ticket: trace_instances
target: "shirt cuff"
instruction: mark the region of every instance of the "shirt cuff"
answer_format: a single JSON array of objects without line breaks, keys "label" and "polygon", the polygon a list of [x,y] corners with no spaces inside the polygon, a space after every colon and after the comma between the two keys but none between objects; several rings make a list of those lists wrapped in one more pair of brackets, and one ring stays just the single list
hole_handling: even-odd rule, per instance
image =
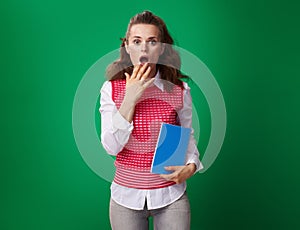
[{"label": "shirt cuff", "polygon": [[196,169],[194,173],[195,174],[200,171],[200,170],[204,168],[201,162],[202,161],[192,159],[190,161],[189,159],[186,163],[186,165],[193,163],[196,165]]},{"label": "shirt cuff", "polygon": [[112,116],[112,123],[113,132],[115,132],[119,130],[123,130],[126,131],[131,132],[133,128],[133,122],[129,122],[121,115],[119,111],[116,111]]}]

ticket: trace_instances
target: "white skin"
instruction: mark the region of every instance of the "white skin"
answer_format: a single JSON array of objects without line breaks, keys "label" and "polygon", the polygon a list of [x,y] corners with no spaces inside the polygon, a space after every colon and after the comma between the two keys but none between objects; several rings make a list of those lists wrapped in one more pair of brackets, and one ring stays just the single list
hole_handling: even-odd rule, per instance
[{"label": "white skin", "polygon": [[[125,46],[126,50],[129,55],[134,67],[132,75],[125,73],[126,77],[126,91],[124,99],[119,109],[120,114],[129,122],[132,122],[135,106],[145,90],[147,88],[153,83],[156,72],[156,63],[158,62],[159,56],[164,52],[164,45],[159,42],[160,36],[159,29],[155,25],[147,24],[136,24],[131,27]],[[174,171],[170,174],[161,174],[160,176],[167,180],[176,182],[178,184],[183,182],[193,175],[196,169],[196,165],[192,163],[184,166],[172,166],[166,167],[167,171]],[[140,57],[148,57],[148,63],[141,63]]]}]

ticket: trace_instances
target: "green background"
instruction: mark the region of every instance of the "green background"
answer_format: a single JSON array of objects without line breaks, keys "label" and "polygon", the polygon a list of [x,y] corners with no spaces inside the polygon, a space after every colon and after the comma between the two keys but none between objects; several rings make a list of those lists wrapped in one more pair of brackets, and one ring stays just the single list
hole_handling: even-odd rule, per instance
[{"label": "green background", "polygon": [[[209,170],[190,179],[188,190],[192,211],[192,229],[299,229],[300,188],[299,167],[299,85],[300,47],[299,16],[300,4],[295,1],[223,1],[219,0],[191,1],[90,1],[25,1],[8,0],[0,2],[1,48],[1,218],[0,229],[22,229],[109,229],[108,206],[111,185],[93,173],[85,163],[77,149],[72,130],[72,110],[73,100],[78,84],[89,67],[105,54],[119,47],[119,38],[124,36],[129,18],[144,9],[149,9],[164,19],[177,45],[197,55],[211,70],[219,84],[225,99],[228,119],[227,131],[223,147],[216,161]],[[203,153],[209,135],[209,116],[205,108],[201,113],[201,133],[199,148]],[[193,91],[194,103],[204,103],[199,92]]]}]

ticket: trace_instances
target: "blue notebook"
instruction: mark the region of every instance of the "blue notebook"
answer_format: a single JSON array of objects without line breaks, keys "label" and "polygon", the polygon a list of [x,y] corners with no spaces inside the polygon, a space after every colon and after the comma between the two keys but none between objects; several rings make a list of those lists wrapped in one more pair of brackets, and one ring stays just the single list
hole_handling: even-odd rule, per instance
[{"label": "blue notebook", "polygon": [[186,153],[190,137],[191,132],[191,128],[186,128],[165,123],[162,123],[157,143],[153,159],[151,168],[151,172],[157,174],[169,174],[173,171],[168,171],[163,168],[166,166],[180,166],[185,164]]}]

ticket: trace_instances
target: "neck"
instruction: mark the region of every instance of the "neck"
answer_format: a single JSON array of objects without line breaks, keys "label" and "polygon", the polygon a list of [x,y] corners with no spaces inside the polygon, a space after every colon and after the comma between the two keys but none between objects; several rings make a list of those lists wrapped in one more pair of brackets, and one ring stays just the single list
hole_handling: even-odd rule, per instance
[{"label": "neck", "polygon": [[156,64],[151,64],[151,70],[149,76],[149,78],[154,78],[157,72]]}]

